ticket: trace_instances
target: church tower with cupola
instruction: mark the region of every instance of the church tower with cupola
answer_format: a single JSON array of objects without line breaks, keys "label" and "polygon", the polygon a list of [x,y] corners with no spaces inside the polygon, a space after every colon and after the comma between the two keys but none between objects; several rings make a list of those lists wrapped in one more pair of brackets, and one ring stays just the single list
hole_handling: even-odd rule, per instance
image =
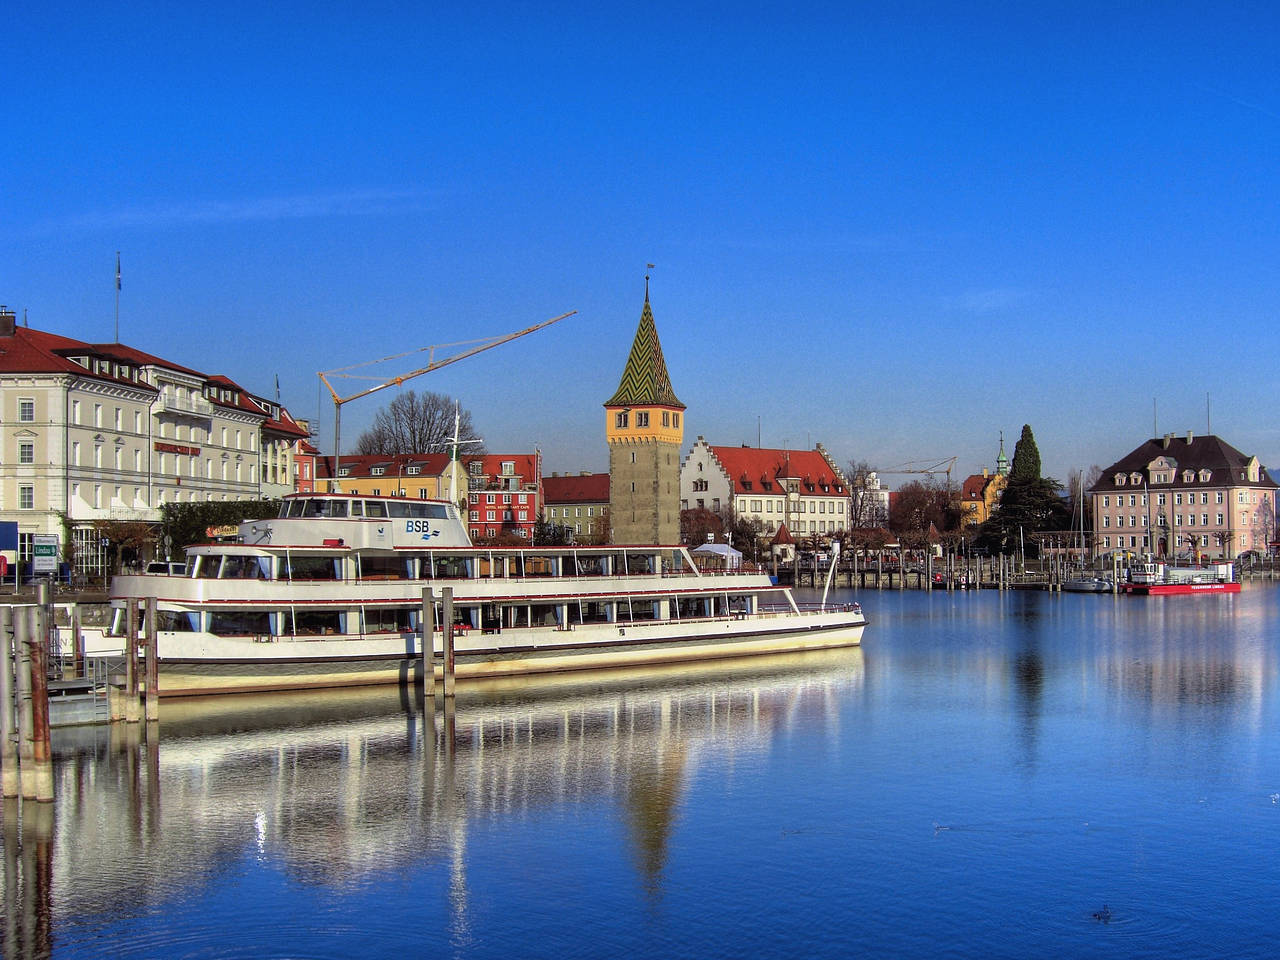
[{"label": "church tower with cupola", "polygon": [[677,398],[672,387],[651,310],[646,276],[645,300],[638,328],[617,390],[604,405],[606,413],[606,435],[610,452],[610,542],[621,544],[672,545],[680,542],[679,484],[684,405]]}]

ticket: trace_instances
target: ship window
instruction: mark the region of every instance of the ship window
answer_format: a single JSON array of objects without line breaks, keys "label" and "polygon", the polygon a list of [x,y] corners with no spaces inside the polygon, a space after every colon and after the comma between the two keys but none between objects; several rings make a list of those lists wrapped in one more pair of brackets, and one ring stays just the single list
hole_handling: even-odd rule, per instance
[{"label": "ship window", "polygon": [[302,610],[286,613],[286,632],[304,636],[332,635],[345,633],[344,625],[345,613],[338,611],[314,610]]},{"label": "ship window", "polygon": [[387,516],[387,504],[382,501],[366,501],[364,504],[364,516],[372,518],[382,518]]},{"label": "ship window", "polygon": [[265,611],[218,611],[210,614],[209,632],[221,636],[270,635],[269,613]]},{"label": "ship window", "polygon": [[394,556],[383,556],[365,555],[360,558],[360,577],[367,579],[398,580],[411,578],[412,561],[408,557]]},{"label": "ship window", "polygon": [[280,564],[280,579],[305,580],[341,580],[339,573],[341,558],[332,556],[300,555],[292,554],[286,556]]},{"label": "ship window", "polygon": [[269,579],[269,558],[258,556],[228,555],[223,557],[221,568],[218,579]]},{"label": "ship window", "polygon": [[187,611],[179,611],[157,610],[157,628],[162,631],[183,632],[195,632],[198,628],[198,614]]}]

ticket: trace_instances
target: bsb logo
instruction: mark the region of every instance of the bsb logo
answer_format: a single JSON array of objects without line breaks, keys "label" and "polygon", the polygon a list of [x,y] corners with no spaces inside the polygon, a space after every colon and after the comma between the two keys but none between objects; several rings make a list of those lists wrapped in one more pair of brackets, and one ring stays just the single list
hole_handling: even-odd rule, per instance
[{"label": "bsb logo", "polygon": [[418,533],[422,534],[422,539],[426,540],[439,535],[439,531],[434,531],[430,529],[430,521],[422,519],[408,519],[406,522],[405,532],[410,534],[414,533]]}]

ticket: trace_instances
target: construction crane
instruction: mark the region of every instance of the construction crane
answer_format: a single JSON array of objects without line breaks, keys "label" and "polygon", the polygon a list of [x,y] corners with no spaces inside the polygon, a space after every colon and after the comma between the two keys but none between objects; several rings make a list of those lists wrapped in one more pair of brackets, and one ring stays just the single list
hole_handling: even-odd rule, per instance
[{"label": "construction crane", "polygon": [[[415,350],[318,373],[320,379],[331,394],[334,405],[334,440],[335,458],[333,476],[331,482],[333,491],[340,490],[339,474],[341,409],[344,404],[370,395],[388,387],[401,385],[407,381],[542,329],[576,314],[574,310],[510,334],[468,341],[422,347]],[[378,379],[348,372],[423,352],[428,352],[428,365],[344,397],[339,395],[329,378],[358,379]],[[439,360],[435,359],[435,350],[454,347],[469,348]]]},{"label": "construction crane", "polygon": [[910,461],[894,468],[876,471],[877,474],[922,474],[932,477],[938,474],[945,474],[947,487],[950,491],[951,473],[959,457],[953,456],[952,457],[936,461],[924,460]]}]

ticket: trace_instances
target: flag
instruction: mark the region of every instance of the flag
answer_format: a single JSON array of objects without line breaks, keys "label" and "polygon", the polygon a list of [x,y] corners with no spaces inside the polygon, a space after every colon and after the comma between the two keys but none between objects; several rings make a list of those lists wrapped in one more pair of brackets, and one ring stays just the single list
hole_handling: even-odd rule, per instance
[{"label": "flag", "polygon": [[280,400],[280,387],[278,375],[275,375],[275,385],[276,399],[278,403]]},{"label": "flag", "polygon": [[119,252],[117,252],[117,267],[115,281],[116,279],[116,287],[117,291],[121,290],[121,280],[120,257]]}]

